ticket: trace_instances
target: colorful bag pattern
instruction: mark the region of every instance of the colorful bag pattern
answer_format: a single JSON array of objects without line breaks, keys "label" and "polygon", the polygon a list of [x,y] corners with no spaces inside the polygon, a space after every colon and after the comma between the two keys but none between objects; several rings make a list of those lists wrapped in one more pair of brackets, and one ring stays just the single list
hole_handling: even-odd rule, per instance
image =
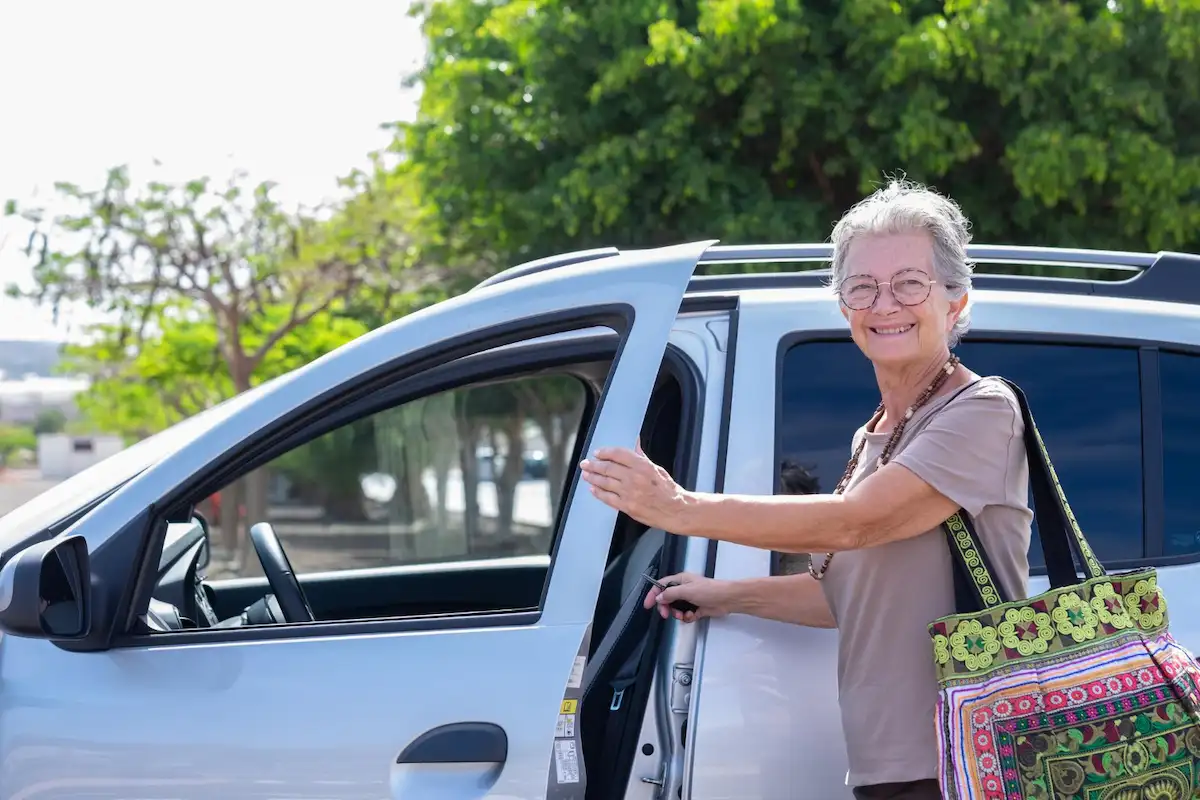
[{"label": "colorful bag pattern", "polygon": [[[1052,589],[1027,600],[1007,602],[965,513],[956,514],[944,526],[957,565],[956,586],[961,613],[937,620],[929,626],[940,691],[936,722],[940,746],[942,795],[951,800],[1186,800],[1200,797],[1200,670],[1193,656],[1174,641],[1168,630],[1167,605],[1152,568],[1108,576],[1079,530],[1020,389],[1009,382],[1020,403],[1025,421],[1030,483]],[[1080,582],[1074,562],[1083,566],[1087,578]]]}]

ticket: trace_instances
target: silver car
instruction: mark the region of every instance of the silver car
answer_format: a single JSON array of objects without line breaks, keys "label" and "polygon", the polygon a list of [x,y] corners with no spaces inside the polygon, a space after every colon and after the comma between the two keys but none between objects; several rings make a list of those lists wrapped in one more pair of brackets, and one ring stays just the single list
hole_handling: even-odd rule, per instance
[{"label": "silver car", "polygon": [[[821,271],[699,276],[698,264],[826,261],[829,245],[728,247],[707,241],[644,251],[594,250],[519,266],[456,298],[385,326],[312,363],[149,438],[56,486],[0,520],[0,797],[14,800],[82,798],[597,799],[829,799],[848,795],[836,686],[836,631],[802,629],[737,615],[686,627],[641,609],[647,578],[685,569],[725,578],[763,577],[784,568],[774,553],[643,529],[581,488],[575,464],[594,445],[636,441],[690,489],[759,494],[783,492],[791,469],[827,492],[844,467],[850,435],[878,402],[868,365],[855,350]],[[1200,417],[1200,256],[978,246],[970,255],[985,264],[1057,264],[1092,270],[1073,280],[978,275],[972,330],[958,350],[975,371],[1005,374],[1024,387],[1081,524],[1109,568],[1157,564],[1181,643],[1200,645],[1200,624],[1189,610],[1200,593],[1200,508],[1192,494]],[[244,514],[212,511],[213,501],[252,484]]]}]

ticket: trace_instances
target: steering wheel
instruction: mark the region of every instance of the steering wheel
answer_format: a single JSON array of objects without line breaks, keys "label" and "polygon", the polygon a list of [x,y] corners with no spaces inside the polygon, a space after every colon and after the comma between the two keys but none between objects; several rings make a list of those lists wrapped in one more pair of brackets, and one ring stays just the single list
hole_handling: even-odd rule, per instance
[{"label": "steering wheel", "polygon": [[285,619],[287,623],[313,622],[315,618],[298,580],[271,524],[264,522],[252,525],[249,532],[250,537],[265,574]]}]

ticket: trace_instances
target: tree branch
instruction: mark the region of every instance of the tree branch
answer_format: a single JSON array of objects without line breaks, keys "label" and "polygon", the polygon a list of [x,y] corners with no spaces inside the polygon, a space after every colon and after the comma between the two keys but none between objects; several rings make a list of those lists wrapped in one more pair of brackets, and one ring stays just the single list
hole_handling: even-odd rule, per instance
[{"label": "tree branch", "polygon": [[287,334],[310,321],[318,314],[328,309],[339,299],[347,299],[359,284],[357,280],[351,276],[346,276],[341,286],[332,291],[319,302],[304,312],[300,310],[311,286],[305,282],[297,291],[287,320],[270,333],[250,357],[251,369],[256,368],[263,358]]}]

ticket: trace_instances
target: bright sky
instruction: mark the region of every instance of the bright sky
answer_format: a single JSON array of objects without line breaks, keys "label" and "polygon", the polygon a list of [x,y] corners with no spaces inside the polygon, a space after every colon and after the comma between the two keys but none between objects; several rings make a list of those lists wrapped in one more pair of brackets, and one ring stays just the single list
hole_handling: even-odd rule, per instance
[{"label": "bright sky", "polygon": [[[48,202],[56,180],[97,187],[109,166],[129,163],[135,181],[154,177],[174,181],[207,174],[219,182],[241,167],[256,180],[276,180],[280,199],[313,204],[336,192],[335,178],[364,163],[366,153],[388,142],[379,124],[413,116],[417,96],[400,82],[418,67],[424,51],[417,22],[407,17],[408,0],[345,0],[341,4],[274,0],[157,0],[6,0],[0,6],[0,200]],[[86,316],[77,310],[54,327],[48,310],[0,297],[0,339],[64,338],[76,332]],[[29,266],[20,250],[29,230],[0,216],[0,286],[29,280]]]}]

